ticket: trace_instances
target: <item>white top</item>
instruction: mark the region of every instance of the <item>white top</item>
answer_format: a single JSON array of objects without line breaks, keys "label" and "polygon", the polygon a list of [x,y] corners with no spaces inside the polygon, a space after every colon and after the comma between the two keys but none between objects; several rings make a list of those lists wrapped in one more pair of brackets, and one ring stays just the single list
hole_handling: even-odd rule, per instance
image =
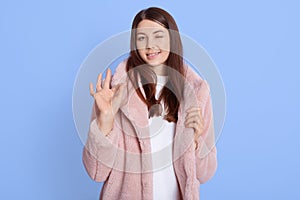
[{"label": "white top", "polygon": [[[152,150],[153,174],[153,200],[164,200],[166,199],[171,200],[176,200],[179,193],[178,185],[174,171],[172,159],[172,145],[175,129],[175,123],[164,120],[162,116],[157,117],[153,117],[149,119],[149,125],[151,146]],[[164,85],[167,81],[167,76],[157,76],[156,97],[158,97],[160,92]]]}]

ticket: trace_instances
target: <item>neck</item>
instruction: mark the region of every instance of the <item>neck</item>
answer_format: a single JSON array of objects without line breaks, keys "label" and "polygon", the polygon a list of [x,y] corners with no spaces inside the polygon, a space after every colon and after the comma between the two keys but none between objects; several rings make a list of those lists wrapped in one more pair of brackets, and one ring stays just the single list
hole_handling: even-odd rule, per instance
[{"label": "neck", "polygon": [[167,76],[167,67],[165,65],[161,64],[162,65],[152,66],[152,68],[156,75],[163,76]]}]

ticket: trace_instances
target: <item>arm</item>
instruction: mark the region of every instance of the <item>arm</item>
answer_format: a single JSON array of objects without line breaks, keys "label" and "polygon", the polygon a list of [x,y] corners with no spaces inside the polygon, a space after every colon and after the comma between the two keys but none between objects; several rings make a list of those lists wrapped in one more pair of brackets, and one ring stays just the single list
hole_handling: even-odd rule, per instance
[{"label": "arm", "polygon": [[[96,106],[96,100],[93,106],[92,114],[90,122],[90,127],[87,140],[85,145],[83,151],[82,159],[87,172],[92,179],[98,182],[101,182],[106,180],[110,173],[112,168],[117,154],[119,137],[121,130],[116,124],[120,124],[120,115],[118,111],[118,105],[116,108],[116,114],[114,114],[112,119],[106,117],[110,115],[104,115],[100,112],[98,104],[104,105],[99,100]],[[117,68],[115,73],[112,79],[111,86],[113,87],[120,83],[120,82],[124,82],[124,69],[126,65],[126,62],[122,62]],[[118,104],[118,101],[122,101],[122,93],[119,93],[120,98],[118,97],[115,99],[120,99],[115,102],[112,99],[112,104]],[[105,81],[107,85],[103,87],[109,89],[109,82],[110,82],[107,78]],[[99,80],[98,76],[98,84],[101,83],[101,75]],[[91,90],[91,94],[94,92]],[[92,95],[95,97],[95,94]]]},{"label": "arm", "polygon": [[82,157],[85,168],[91,178],[96,181],[99,182],[105,181],[110,173],[111,169],[112,169],[117,152],[118,146],[118,142],[119,130],[115,125],[112,129],[106,136],[99,128],[97,122],[95,115],[95,104],[93,107],[93,112],[91,120],[90,127],[87,140],[83,150],[83,154]]},{"label": "arm", "polygon": [[209,180],[215,174],[217,166],[217,153],[215,143],[214,128],[213,117],[212,104],[210,96],[209,87],[207,83],[204,80],[197,93],[197,99],[199,104],[202,108],[202,114],[204,122],[204,126],[203,130],[201,134],[198,138],[196,144],[195,154],[196,162],[196,174],[197,178],[200,182],[202,184]]}]

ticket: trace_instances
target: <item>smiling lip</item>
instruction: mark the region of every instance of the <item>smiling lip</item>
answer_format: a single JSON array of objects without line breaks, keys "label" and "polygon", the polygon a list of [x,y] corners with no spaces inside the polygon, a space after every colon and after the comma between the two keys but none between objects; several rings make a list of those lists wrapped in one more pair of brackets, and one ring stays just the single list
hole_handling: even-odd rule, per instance
[{"label": "smiling lip", "polygon": [[146,54],[147,58],[147,59],[152,60],[150,59],[154,59],[161,53],[159,52],[156,52],[152,53],[148,53]]}]

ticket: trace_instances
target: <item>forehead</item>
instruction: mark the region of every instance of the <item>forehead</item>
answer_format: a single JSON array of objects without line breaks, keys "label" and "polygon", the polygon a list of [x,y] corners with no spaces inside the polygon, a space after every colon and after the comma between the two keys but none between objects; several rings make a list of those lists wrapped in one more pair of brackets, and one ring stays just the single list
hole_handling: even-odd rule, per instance
[{"label": "forehead", "polygon": [[164,32],[169,31],[167,29],[158,23],[155,22],[150,20],[145,19],[143,20],[138,24],[137,29],[137,33],[142,33],[140,32],[147,33],[151,32],[162,31]]}]

